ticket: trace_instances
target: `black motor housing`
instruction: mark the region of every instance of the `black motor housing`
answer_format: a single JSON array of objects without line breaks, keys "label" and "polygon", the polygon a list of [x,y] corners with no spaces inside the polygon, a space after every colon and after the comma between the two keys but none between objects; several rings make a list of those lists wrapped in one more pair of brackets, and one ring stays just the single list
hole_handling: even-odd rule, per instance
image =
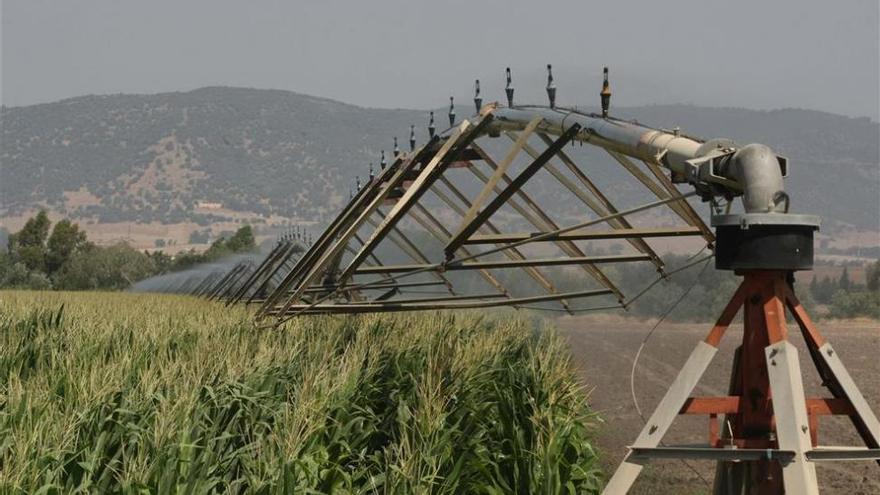
[{"label": "black motor housing", "polygon": [[818,217],[804,215],[778,214],[744,214],[740,215],[726,215],[713,218],[712,222],[716,232],[715,267],[722,270],[809,270],[813,269],[814,251],[814,234],[819,228]]}]

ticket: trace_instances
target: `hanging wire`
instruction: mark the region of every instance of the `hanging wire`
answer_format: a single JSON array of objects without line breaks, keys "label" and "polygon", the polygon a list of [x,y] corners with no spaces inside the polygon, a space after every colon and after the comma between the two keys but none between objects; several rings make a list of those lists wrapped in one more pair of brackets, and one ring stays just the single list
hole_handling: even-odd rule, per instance
[{"label": "hanging wire", "polygon": [[[698,260],[692,263],[687,263],[683,266],[667,274],[667,277],[680,272],[697,264],[704,263],[694,280],[682,293],[661,315],[642,340],[633,359],[630,375],[630,392],[633,405],[643,424],[646,425],[647,421],[640,407],[635,390],[635,376],[639,360],[642,352],[653,334],[678,305],[684,300],[697,284],[710,263],[709,262],[714,255],[709,255]],[[710,486],[709,481],[693,466],[684,459],[679,460],[708,486]],[[706,245],[689,258],[690,261],[695,258],[707,248]],[[646,292],[658,282],[656,281],[636,297],[639,297]],[[629,304],[631,304],[636,299],[632,299]],[[660,445],[664,445],[662,441]]]}]

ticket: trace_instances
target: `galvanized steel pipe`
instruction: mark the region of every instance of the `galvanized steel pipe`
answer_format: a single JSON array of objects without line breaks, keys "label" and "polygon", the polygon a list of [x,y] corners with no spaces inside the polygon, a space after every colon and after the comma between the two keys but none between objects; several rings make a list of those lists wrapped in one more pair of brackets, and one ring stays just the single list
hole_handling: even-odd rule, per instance
[{"label": "galvanized steel pipe", "polygon": [[[543,119],[537,128],[538,132],[559,136],[575,122],[582,127],[574,139],[634,158],[658,163],[677,174],[687,176],[691,167],[687,162],[712,153],[713,149],[692,138],[630,122],[588,114],[569,109],[534,106],[517,106],[512,108],[498,107],[493,110],[494,120],[487,129],[488,134],[496,134],[502,131],[522,131],[536,116]],[[742,189],[730,192],[744,194],[743,202],[746,213],[780,211],[782,200],[787,201],[783,188],[782,173],[775,154],[767,146],[753,144],[741,148],[734,154],[728,154],[716,172]]]}]

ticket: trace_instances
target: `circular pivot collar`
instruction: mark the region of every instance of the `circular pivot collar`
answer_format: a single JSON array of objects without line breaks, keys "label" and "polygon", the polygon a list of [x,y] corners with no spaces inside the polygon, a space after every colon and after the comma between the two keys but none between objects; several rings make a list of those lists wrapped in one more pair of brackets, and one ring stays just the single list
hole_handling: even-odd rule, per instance
[{"label": "circular pivot collar", "polygon": [[810,270],[813,266],[813,238],[820,225],[819,217],[810,215],[767,213],[748,213],[744,214],[714,216],[711,223],[716,231],[716,268],[726,270]]}]

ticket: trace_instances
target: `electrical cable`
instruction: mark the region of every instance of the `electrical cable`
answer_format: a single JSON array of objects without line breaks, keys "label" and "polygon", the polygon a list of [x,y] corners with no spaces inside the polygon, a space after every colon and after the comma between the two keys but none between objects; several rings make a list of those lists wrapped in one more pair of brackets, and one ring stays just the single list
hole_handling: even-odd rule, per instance
[{"label": "electrical cable", "polygon": [[[630,391],[633,404],[638,414],[644,425],[646,425],[647,421],[639,405],[635,390],[635,375],[641,353],[653,334],[668,316],[687,296],[697,284],[700,278],[708,266],[710,259],[715,255],[710,255],[697,261],[696,263],[689,263],[682,267],[668,274],[677,273],[696,264],[705,260],[704,264],[695,278],[693,282],[673,303],[666,311],[664,311],[643,339],[633,359],[630,375]],[[710,485],[709,481],[694,467],[684,459],[679,460],[702,480],[708,487]],[[693,259],[706,249],[705,245],[701,250],[696,253],[689,259]],[[656,284],[653,282],[649,288]]]}]

